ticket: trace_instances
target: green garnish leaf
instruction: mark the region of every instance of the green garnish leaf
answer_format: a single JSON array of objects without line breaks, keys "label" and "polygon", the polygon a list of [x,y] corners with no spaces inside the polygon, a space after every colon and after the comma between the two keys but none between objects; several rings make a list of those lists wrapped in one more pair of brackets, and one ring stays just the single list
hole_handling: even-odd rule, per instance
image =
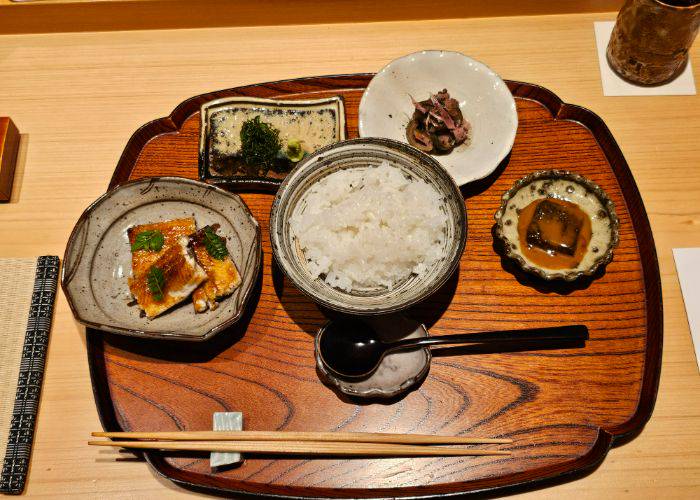
[{"label": "green garnish leaf", "polygon": [[147,277],[147,284],[150,292],[155,300],[160,301],[164,299],[165,276],[162,270],[158,267],[154,265],[149,269]]},{"label": "green garnish leaf", "polygon": [[303,141],[301,140],[294,139],[289,141],[285,152],[288,159],[292,162],[296,163],[303,159],[306,154],[302,146]]},{"label": "green garnish leaf", "polygon": [[216,234],[211,228],[207,226],[203,230],[203,242],[207,251],[211,257],[217,260],[224,260],[228,255],[228,251],[225,244],[225,240]]},{"label": "green garnish leaf", "polygon": [[260,116],[256,116],[255,118],[247,120],[243,123],[240,133],[241,145],[241,156],[244,162],[250,166],[262,168],[264,176],[273,167],[276,158],[281,149],[281,142],[279,136],[279,131],[271,125],[260,120]]},{"label": "green garnish leaf", "polygon": [[131,247],[132,252],[139,250],[148,250],[156,252],[160,251],[162,249],[164,242],[164,236],[162,232],[157,230],[146,230],[137,235]]}]

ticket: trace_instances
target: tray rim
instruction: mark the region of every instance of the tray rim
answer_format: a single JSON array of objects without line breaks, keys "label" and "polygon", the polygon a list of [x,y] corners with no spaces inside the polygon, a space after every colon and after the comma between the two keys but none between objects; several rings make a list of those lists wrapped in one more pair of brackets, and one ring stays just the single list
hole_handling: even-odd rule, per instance
[{"label": "tray rim", "polygon": [[[647,337],[642,378],[636,410],[627,421],[608,429],[598,428],[597,438],[588,452],[572,461],[543,468],[542,474],[533,478],[530,473],[519,473],[477,480],[484,485],[468,490],[468,482],[456,483],[466,486],[462,491],[411,494],[410,490],[431,488],[427,486],[393,489],[397,497],[411,499],[427,499],[479,494],[509,494],[562,483],[587,475],[600,465],[611,447],[626,443],[638,435],[652,414],[657,396],[661,368],[663,337],[663,308],[659,267],[651,226],[636,182],[619,146],[601,117],[587,108],[563,102],[555,93],[539,85],[504,79],[515,98],[537,102],[547,109],[555,120],[575,122],[589,130],[604,154],[619,184],[630,214],[638,246],[644,282],[647,322]],[[248,96],[262,88],[269,93],[261,97],[280,98],[287,89],[281,87],[291,83],[313,86],[323,82],[326,87],[309,92],[324,93],[335,90],[363,90],[375,73],[356,73],[287,79],[219,90],[194,96],[182,102],[167,116],[148,122],[135,131],[127,142],[110,181],[109,189],[127,180],[142,148],[157,135],[177,132],[188,118],[200,109],[201,103],[221,97]],[[323,488],[294,487],[298,490],[317,490],[301,496],[229,489],[210,483],[195,483],[189,476],[200,475],[172,467],[159,452],[144,452],[143,456],[151,467],[161,476],[191,490],[218,495],[236,495],[243,498],[275,498],[296,499],[323,498]],[[105,358],[97,358],[103,351],[104,340],[101,332],[88,328],[86,335],[86,348],[93,392],[100,421],[105,431],[121,431],[106,380]],[[240,185],[235,190],[274,193],[278,185]],[[345,489],[346,497],[363,490]],[[385,494],[379,489],[375,499]]]}]

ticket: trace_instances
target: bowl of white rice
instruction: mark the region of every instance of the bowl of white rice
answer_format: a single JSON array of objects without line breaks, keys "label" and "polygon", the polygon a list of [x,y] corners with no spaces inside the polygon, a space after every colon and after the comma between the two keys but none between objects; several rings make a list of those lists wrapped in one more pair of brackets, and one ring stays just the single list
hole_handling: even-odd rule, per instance
[{"label": "bowl of white rice", "polygon": [[284,180],[273,203],[270,224],[270,232],[273,254],[278,265],[295,286],[318,303],[333,310],[360,315],[386,314],[404,309],[428,297],[445,283],[458,266],[466,241],[466,212],[464,200],[454,180],[435,159],[408,145],[388,139],[363,138],[340,142],[319,150],[299,163]]}]

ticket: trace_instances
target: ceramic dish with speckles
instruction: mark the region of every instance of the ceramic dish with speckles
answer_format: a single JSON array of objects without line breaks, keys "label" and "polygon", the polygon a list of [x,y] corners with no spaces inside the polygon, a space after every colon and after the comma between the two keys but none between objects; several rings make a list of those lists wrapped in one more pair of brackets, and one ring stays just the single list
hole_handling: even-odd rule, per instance
[{"label": "ceramic dish with speckles", "polygon": [[[172,177],[155,177],[125,183],[106,193],[89,206],[81,216],[72,232],[65,252],[62,276],[62,287],[76,319],[89,327],[116,333],[147,338],[199,341],[207,339],[235,323],[241,316],[255,284],[261,263],[261,232],[258,224],[241,198],[217,187],[188,179]],[[196,314],[189,299],[154,319],[142,318],[139,307],[127,305],[131,299],[127,282],[131,269],[131,252],[126,229],[135,225],[169,220],[183,217],[194,217],[198,227],[214,224],[220,224],[219,234],[227,238],[227,248],[241,275],[242,283],[231,296],[223,299],[217,309]]]},{"label": "ceramic dish with speckles", "polygon": [[485,177],[492,173],[512,149],[518,126],[518,117],[514,98],[505,82],[490,68],[484,64],[458,52],[437,50],[425,50],[401,57],[389,63],[373,77],[363,94],[359,108],[358,127],[360,137],[384,137],[407,143],[407,127],[414,112],[414,107],[410,99],[421,101],[445,88],[458,103],[462,115],[471,126],[468,141],[456,147],[449,153],[435,157],[447,170],[459,186]]},{"label": "ceramic dish with speckles", "polygon": [[[362,138],[340,142],[317,151],[300,162],[284,180],[273,203],[270,222],[270,234],[273,254],[281,269],[297,288],[321,305],[343,313],[361,315],[379,315],[399,311],[425,299],[443,285],[457,268],[466,243],[467,223],[465,203],[460,191],[449,174],[435,159],[408,145],[393,140],[378,138]],[[396,284],[390,289],[384,286],[369,287],[348,291],[329,285],[321,276],[314,277],[289,221],[293,215],[302,216],[305,209],[304,195],[321,179],[339,170],[375,167],[385,162],[400,170],[407,178],[419,179],[433,187],[441,198],[440,210],[446,214],[446,226],[440,249],[440,256],[419,275],[412,274]]]},{"label": "ceramic dish with speckles", "polygon": [[[567,281],[572,281],[583,276],[592,276],[597,270],[611,261],[613,257],[613,250],[619,242],[619,222],[613,202],[599,186],[581,175],[561,170],[537,171],[520,179],[502,197],[502,203],[495,214],[496,224],[495,232],[498,239],[502,242],[505,255],[514,260],[524,270],[546,280],[561,279]],[[590,220],[590,234],[580,258],[571,267],[559,268],[552,268],[531,259],[520,235],[519,223],[522,211],[536,202],[548,199],[560,200],[578,207]]]},{"label": "ceramic dish with speckles", "polygon": [[339,96],[309,100],[283,100],[238,96],[213,100],[202,105],[200,111],[199,167],[200,180],[213,184],[258,187],[279,185],[289,169],[271,169],[265,174],[253,171],[240,161],[240,133],[242,125],[246,120],[259,116],[262,121],[278,129],[283,151],[291,139],[300,140],[308,153],[346,138],[345,108],[343,98]]}]

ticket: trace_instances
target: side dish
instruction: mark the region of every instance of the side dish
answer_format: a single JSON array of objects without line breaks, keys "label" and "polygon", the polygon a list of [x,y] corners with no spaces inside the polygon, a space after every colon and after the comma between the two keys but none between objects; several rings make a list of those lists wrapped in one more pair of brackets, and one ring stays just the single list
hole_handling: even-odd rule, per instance
[{"label": "side dish", "polygon": [[[181,177],[147,177],[119,185],[98,198],[81,216],[72,232],[66,249],[62,280],[63,289],[76,319],[89,327],[133,337],[177,341],[203,341],[223,332],[241,318],[255,286],[261,263],[261,233],[260,226],[240,196],[211,185]],[[217,237],[207,239],[218,241],[216,255],[209,260],[205,242],[202,252],[196,234],[208,226]],[[202,315],[192,312],[196,304],[198,312],[207,309]]]},{"label": "side dish", "polygon": [[279,172],[287,172],[307,154],[333,141],[331,133],[334,129],[334,115],[329,112],[319,112],[312,114],[265,113],[262,109],[228,110],[215,112],[211,117],[211,162],[220,173],[231,175],[242,172],[251,175],[266,175],[271,170]]},{"label": "side dish", "polygon": [[446,88],[432,95],[428,99],[418,102],[411,98],[415,109],[406,129],[406,136],[411,145],[425,152],[436,154],[450,154],[455,147],[468,141],[470,129],[470,125],[464,118],[459,106],[459,102],[450,96]]},{"label": "side dish", "polygon": [[[429,50],[412,53],[394,60],[376,73],[363,93],[358,112],[358,131],[360,138],[383,137],[410,144],[414,147],[437,157],[459,186],[491,175],[511,150],[515,139],[518,123],[518,116],[513,95],[504,81],[489,67],[461,53],[437,50]],[[412,104],[411,97],[420,102]]]},{"label": "side dish", "polygon": [[197,231],[194,218],[185,218],[130,227],[127,232],[132,254],[132,275],[128,280],[129,289],[136,302],[149,318],[154,318],[191,296],[195,311],[199,313],[217,307],[217,300],[231,294],[241,283],[241,277],[226,248],[225,239],[216,234],[219,225],[207,226]]},{"label": "side dish", "polygon": [[245,121],[240,129],[240,158],[243,167],[250,172],[265,176],[271,168],[281,171],[288,171],[294,164],[302,159],[308,153],[304,150],[303,141],[297,138],[290,138],[287,142],[287,147],[283,149],[279,130],[268,122],[262,121],[260,115]]},{"label": "side dish", "polygon": [[218,307],[217,300],[231,294],[241,283],[240,275],[226,248],[225,239],[217,234],[218,225],[207,226],[193,234],[189,240],[197,261],[204,269],[207,275],[207,280],[197,289],[192,296],[195,312],[203,312],[209,309],[213,310]]},{"label": "side dish", "polygon": [[560,278],[570,280],[585,274],[591,275],[598,267],[612,260],[612,251],[618,240],[618,223],[613,204],[599,187],[582,176],[562,171],[544,171],[535,173],[522,179],[503,196],[503,202],[497,214],[497,233],[504,242],[506,253],[520,263],[524,269],[547,279]]},{"label": "side dish", "polygon": [[441,208],[442,200],[436,189],[421,179],[410,177],[385,161],[376,167],[343,169],[325,176],[306,192],[289,222],[307,261],[307,266],[314,278],[320,276],[330,285],[345,291],[383,286],[390,290],[413,273],[420,276],[441,257],[442,242],[446,236],[447,216]]},{"label": "side dish", "polygon": [[200,178],[223,183],[226,178],[246,177],[251,178],[282,179],[293,166],[315,150],[345,138],[343,100],[338,97],[306,101],[281,101],[243,97],[214,100],[201,106],[200,164]]},{"label": "side dish", "polygon": [[563,269],[574,268],[581,262],[587,251],[592,234],[591,217],[575,203],[556,198],[546,198],[534,201],[522,208],[518,217],[518,233],[521,249],[528,259],[540,265],[554,269]]}]

